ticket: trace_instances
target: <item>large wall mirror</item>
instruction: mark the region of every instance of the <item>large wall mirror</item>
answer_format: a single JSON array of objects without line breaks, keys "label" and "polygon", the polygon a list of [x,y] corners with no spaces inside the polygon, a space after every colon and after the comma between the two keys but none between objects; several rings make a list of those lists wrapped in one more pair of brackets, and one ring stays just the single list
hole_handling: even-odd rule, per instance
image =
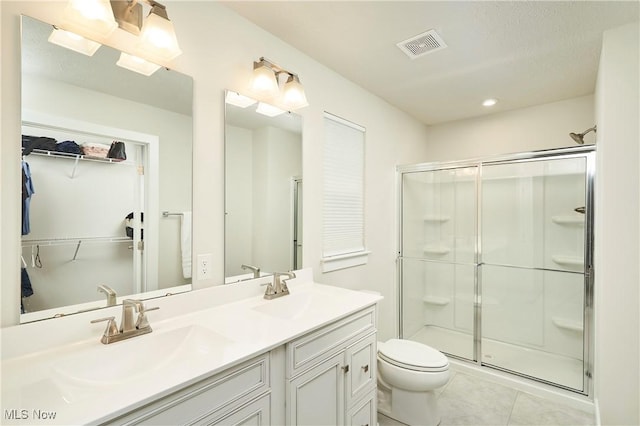
[{"label": "large wall mirror", "polygon": [[253,277],[257,273],[249,267],[259,268],[261,275],[299,269],[302,265],[302,118],[296,114],[282,111],[276,116],[264,115],[272,110],[268,107],[236,93],[227,91],[225,106],[225,282],[230,283]]},{"label": "large wall mirror", "polygon": [[190,77],[162,68],[149,77],[115,66],[121,52],[102,45],[93,56],[87,56],[47,42],[53,28],[50,24],[22,16],[22,112],[23,216],[21,249],[22,323],[89,310],[119,303],[125,297],[148,298],[185,291],[191,288],[192,141],[193,130],[192,109],[193,82]]}]

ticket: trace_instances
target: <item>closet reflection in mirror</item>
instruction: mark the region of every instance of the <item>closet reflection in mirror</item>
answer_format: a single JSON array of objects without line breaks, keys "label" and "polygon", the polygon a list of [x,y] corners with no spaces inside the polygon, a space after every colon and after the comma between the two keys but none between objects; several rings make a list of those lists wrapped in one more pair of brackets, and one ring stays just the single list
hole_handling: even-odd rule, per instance
[{"label": "closet reflection in mirror", "polygon": [[255,102],[246,106],[238,106],[237,93],[228,91],[226,95],[225,116],[225,282],[230,283],[254,277],[254,272],[243,264],[260,268],[261,275],[298,269],[302,266],[302,117],[287,111],[272,117],[258,113],[259,103]]},{"label": "closet reflection in mirror", "polygon": [[[162,68],[148,78],[115,65],[121,52],[103,45],[91,58],[47,42],[52,25],[22,16],[22,131],[23,167],[30,175],[30,181],[23,185],[23,207],[29,213],[24,215],[21,246],[23,295],[22,306],[21,323],[104,307],[128,297],[147,298],[189,290],[191,281],[192,129],[192,78]],[[120,141],[117,154],[107,153],[113,141]],[[163,210],[176,215],[163,216]],[[110,297],[111,288],[118,298]]]}]

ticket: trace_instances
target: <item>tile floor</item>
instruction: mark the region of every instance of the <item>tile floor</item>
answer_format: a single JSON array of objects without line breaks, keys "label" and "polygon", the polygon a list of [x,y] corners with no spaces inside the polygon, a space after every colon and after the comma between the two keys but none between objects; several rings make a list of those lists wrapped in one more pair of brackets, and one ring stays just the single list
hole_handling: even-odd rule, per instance
[{"label": "tile floor", "polygon": [[[439,391],[438,403],[441,415],[441,426],[456,425],[492,426],[501,425],[595,425],[595,419],[592,414],[532,395],[483,379],[459,372],[455,372],[447,385]],[[378,420],[380,426],[401,426],[402,424],[380,414]]]}]

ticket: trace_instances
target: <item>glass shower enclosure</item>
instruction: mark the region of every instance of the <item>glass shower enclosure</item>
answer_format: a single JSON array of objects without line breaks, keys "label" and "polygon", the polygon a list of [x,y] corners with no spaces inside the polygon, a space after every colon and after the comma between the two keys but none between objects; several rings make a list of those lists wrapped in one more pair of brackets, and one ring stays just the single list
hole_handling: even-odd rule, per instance
[{"label": "glass shower enclosure", "polygon": [[593,185],[595,165],[595,150],[593,146],[578,147],[518,154],[461,162],[419,164],[398,167],[400,228],[399,245],[400,337],[428,344],[452,357],[475,362],[480,366],[503,370],[584,394],[590,394],[593,279],[592,268]]}]

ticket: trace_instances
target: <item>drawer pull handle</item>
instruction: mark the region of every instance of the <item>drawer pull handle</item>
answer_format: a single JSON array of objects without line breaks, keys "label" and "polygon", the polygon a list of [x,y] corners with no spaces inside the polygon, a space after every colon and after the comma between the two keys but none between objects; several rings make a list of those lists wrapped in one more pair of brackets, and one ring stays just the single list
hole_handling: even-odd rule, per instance
[{"label": "drawer pull handle", "polygon": [[367,373],[369,369],[369,365],[365,365],[361,367],[364,372]]},{"label": "drawer pull handle", "polygon": [[345,374],[349,372],[349,365],[346,365],[342,367],[341,368]]}]

